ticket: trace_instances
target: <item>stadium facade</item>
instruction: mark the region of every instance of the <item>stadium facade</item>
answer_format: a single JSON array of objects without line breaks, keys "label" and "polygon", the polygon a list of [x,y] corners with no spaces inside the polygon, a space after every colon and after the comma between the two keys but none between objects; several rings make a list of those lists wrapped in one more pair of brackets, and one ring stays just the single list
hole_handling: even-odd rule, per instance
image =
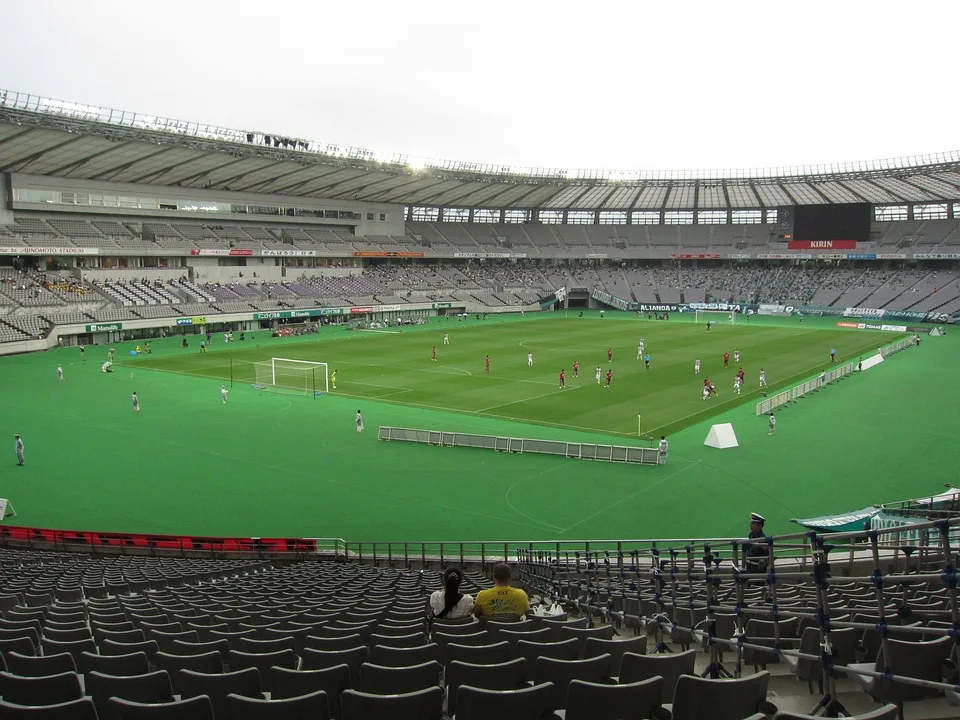
[{"label": "stadium facade", "polygon": [[[872,318],[898,310],[897,320],[952,322],[960,289],[936,276],[960,261],[960,152],[824,166],[684,172],[609,171],[526,168],[414,158],[263,132],[222,128],[0,90],[0,272],[5,273],[0,351],[13,352],[94,340],[97,334],[125,332],[133,338],[163,327],[184,333],[211,324],[237,329],[329,316],[366,320],[453,311],[494,312],[551,308],[563,287],[562,305],[655,311],[734,306],[743,311],[807,307],[813,312]],[[754,287],[743,277],[753,267],[766,277]],[[45,288],[22,274],[23,270],[43,272]],[[720,270],[738,277],[717,283]]]}]

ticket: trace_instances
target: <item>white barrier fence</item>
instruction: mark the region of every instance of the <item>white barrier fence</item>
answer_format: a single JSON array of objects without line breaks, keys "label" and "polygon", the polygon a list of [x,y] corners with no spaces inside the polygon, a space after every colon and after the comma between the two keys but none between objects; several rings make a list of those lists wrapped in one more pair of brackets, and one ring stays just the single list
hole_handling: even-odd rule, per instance
[{"label": "white barrier fence", "polygon": [[379,426],[378,436],[379,440],[412,442],[445,447],[457,447],[493,450],[501,452],[546,454],[570,458],[641,464],[661,464],[660,454],[658,448],[610,445],[524,438],[517,438],[442,431]]},{"label": "white barrier fence", "polygon": [[[756,407],[756,416],[768,414],[773,410],[819,389],[853,373],[859,362],[851,362],[824,372],[819,376],[798,385],[789,390],[780,392],[759,402]],[[877,354],[884,358],[902,350],[915,342],[910,338],[904,338],[879,349]],[[864,361],[865,367],[868,361]]]}]

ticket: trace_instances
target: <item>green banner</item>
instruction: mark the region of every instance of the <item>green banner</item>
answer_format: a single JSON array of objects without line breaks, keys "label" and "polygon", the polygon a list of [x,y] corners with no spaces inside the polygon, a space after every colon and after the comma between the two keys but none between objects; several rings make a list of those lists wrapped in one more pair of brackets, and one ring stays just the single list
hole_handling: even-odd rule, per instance
[{"label": "green banner", "polygon": [[445,309],[452,308],[453,304],[450,302],[436,302],[432,304],[432,309]]},{"label": "green banner", "polygon": [[319,309],[267,312],[253,313],[253,320],[285,319],[339,315],[343,315],[343,308],[317,308]]},{"label": "green banner", "polygon": [[85,326],[87,332],[95,332],[118,331],[122,329],[122,323],[108,323],[104,324],[94,324]]}]

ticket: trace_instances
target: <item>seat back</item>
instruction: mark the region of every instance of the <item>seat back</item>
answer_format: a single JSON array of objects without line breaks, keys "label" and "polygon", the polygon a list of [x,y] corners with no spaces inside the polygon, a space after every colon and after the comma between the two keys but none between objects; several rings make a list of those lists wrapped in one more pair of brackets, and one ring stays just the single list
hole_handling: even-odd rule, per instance
[{"label": "seat back", "polygon": [[94,670],[85,675],[85,686],[86,694],[91,696],[101,718],[109,718],[107,701],[112,697],[143,703],[164,703],[173,701],[173,692],[170,679],[166,671],[161,670],[138,675],[127,676],[109,675]]},{"label": "seat back", "polygon": [[556,708],[555,701],[556,688],[551,683],[545,683],[530,687],[507,691],[489,690],[464,685],[459,688],[457,696],[457,720],[488,720],[492,718],[504,718],[545,719],[552,718]]},{"label": "seat back", "polygon": [[587,638],[584,645],[583,656],[586,659],[606,654],[610,655],[610,677],[618,677],[622,656],[628,652],[640,655],[646,654],[646,643],[647,637],[643,635],[622,640],[608,640],[592,637]]},{"label": "seat back", "polygon": [[[893,704],[887,704],[880,708],[865,713],[852,716],[848,716],[848,720],[897,720],[899,712],[899,708]],[[821,716],[815,716],[781,711],[776,713],[774,720],[820,720]]]},{"label": "seat back", "polygon": [[364,645],[350,649],[334,651],[324,651],[305,648],[303,652],[301,670],[316,670],[329,668],[342,664],[346,664],[350,671],[352,685],[359,683],[360,666],[369,659],[368,650]]},{"label": "seat back", "polygon": [[302,720],[306,718],[313,720],[329,720],[330,716],[327,694],[321,690],[310,694],[292,698],[272,700],[255,699],[233,694],[226,696],[230,714],[230,720]]},{"label": "seat back", "polygon": [[766,699],[767,688],[770,676],[767,671],[762,671],[745,678],[716,680],[690,675],[681,675],[677,682],[672,712],[674,720],[739,720],[761,711]]},{"label": "seat back", "polygon": [[443,692],[438,686],[413,693],[387,696],[375,695],[348,689],[341,696],[341,720],[442,720],[442,710]]},{"label": "seat back", "polygon": [[47,705],[42,708],[42,716],[37,707],[16,704],[0,699],[0,718],[7,720],[37,720],[41,718],[45,720],[99,720],[93,701],[85,696],[81,698],[61,703]]},{"label": "seat back", "polygon": [[569,683],[566,702],[565,720],[620,720],[624,718],[652,718],[655,710],[662,707],[663,678],[655,677],[641,682],[615,685],[574,680]]},{"label": "seat back", "polygon": [[440,658],[439,647],[435,642],[414,647],[398,647],[375,645],[370,649],[370,662],[381,666],[400,667],[410,666],[432,661],[439,662]]},{"label": "seat back", "polygon": [[300,660],[292,650],[287,650],[265,653],[248,653],[231,650],[228,656],[230,667],[235,670],[247,668],[255,668],[259,671],[262,690],[269,692],[270,668],[276,666],[295,670],[299,668]]},{"label": "seat back", "polygon": [[276,667],[270,669],[272,693],[272,699],[287,699],[322,691],[326,693],[331,716],[338,719],[341,713],[340,704],[340,696],[343,691],[350,688],[351,679],[349,666],[342,664],[333,667],[319,670],[303,670],[297,671]]},{"label": "seat back", "polygon": [[580,652],[579,657],[583,657],[586,641],[589,637],[607,640],[612,640],[616,631],[612,625],[602,625],[591,628],[576,628],[565,625],[561,627],[560,634],[560,639],[577,638],[580,642]]},{"label": "seat back", "polygon": [[175,694],[181,694],[180,679],[179,671],[183,669],[189,669],[197,672],[211,674],[222,673],[224,669],[222,655],[218,652],[215,651],[196,655],[178,655],[160,652],[155,656],[154,661],[157,668],[168,672],[172,683]]},{"label": "seat back", "polygon": [[79,699],[83,696],[79,675],[73,671],[38,677],[24,677],[5,672],[0,672],[0,695],[5,701],[19,705],[34,706],[54,705]]},{"label": "seat back", "polygon": [[506,662],[511,659],[511,648],[509,642],[504,641],[487,645],[473,646],[451,643],[446,646],[445,658],[447,667],[452,661],[459,661],[474,664],[493,664]]},{"label": "seat back", "polygon": [[213,707],[209,698],[203,695],[175,702],[162,704],[146,704],[112,697],[108,702],[108,712],[118,720],[215,720]]},{"label": "seat back", "polygon": [[576,660],[581,646],[579,640],[574,637],[564,641],[541,643],[522,640],[517,642],[514,652],[515,656],[526,659],[529,669],[535,667],[536,659],[540,657],[545,657],[564,660]]},{"label": "seat back", "polygon": [[694,673],[697,653],[694,649],[689,651],[673,654],[640,655],[629,653],[623,655],[619,672],[619,682],[625,684],[634,683],[658,676],[664,679],[662,703],[673,703],[677,681],[681,675]]},{"label": "seat back", "polygon": [[526,660],[518,658],[504,663],[483,665],[452,661],[448,667],[445,676],[447,691],[447,714],[453,716],[456,712],[458,690],[463,685],[490,690],[513,690],[525,687],[528,675],[528,665]]},{"label": "seat back", "polygon": [[5,655],[7,669],[9,673],[25,677],[39,677],[64,673],[76,672],[77,668],[73,656],[68,653],[63,653],[46,656],[23,655],[12,651]]},{"label": "seat back", "polygon": [[417,665],[402,667],[381,666],[371,663],[364,663],[361,667],[359,691],[368,693],[386,695],[409,693],[440,685],[441,665],[436,661],[429,661]]},{"label": "seat back", "polygon": [[584,660],[559,660],[551,658],[538,658],[535,665],[533,681],[535,685],[548,682],[553,684],[556,689],[555,703],[558,708],[564,708],[566,704],[567,689],[571,681],[577,679],[595,683],[600,683],[610,678],[610,656],[606,654]]},{"label": "seat back", "polygon": [[217,718],[229,717],[229,707],[226,699],[228,695],[233,694],[262,699],[260,676],[256,668],[252,668],[217,674],[200,673],[190,670],[180,670],[180,679],[181,695],[183,699],[204,695],[208,697]]}]

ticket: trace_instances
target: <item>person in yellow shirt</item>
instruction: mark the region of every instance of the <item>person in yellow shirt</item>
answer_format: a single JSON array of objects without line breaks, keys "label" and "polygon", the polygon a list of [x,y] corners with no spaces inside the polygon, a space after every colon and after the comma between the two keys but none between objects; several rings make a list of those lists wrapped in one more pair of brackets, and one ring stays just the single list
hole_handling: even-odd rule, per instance
[{"label": "person in yellow shirt", "polygon": [[494,587],[479,592],[475,599],[474,613],[479,616],[493,617],[500,615],[525,615],[529,610],[529,601],[526,593],[522,590],[510,586],[512,574],[510,566],[505,563],[497,563],[493,569],[493,575]]}]

